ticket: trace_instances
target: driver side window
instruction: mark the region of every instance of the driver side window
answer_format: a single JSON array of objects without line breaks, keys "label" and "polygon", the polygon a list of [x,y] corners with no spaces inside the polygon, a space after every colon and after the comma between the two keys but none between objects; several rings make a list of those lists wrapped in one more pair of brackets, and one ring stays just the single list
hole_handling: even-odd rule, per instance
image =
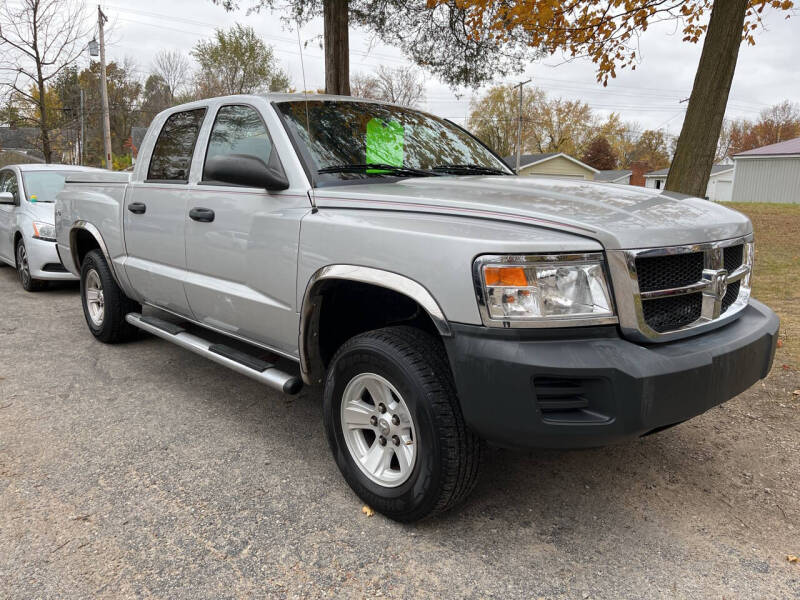
[{"label": "driver side window", "polygon": [[19,205],[19,192],[17,179],[13,172],[7,171],[3,171],[0,175],[0,192],[11,192],[14,198],[15,204]]},{"label": "driver side window", "polygon": [[[254,108],[244,105],[228,105],[220,108],[216,116],[209,140],[206,157],[206,163],[209,159],[219,156],[238,154],[253,156],[268,164],[272,148],[272,143],[265,125],[260,115]],[[204,165],[202,181],[214,181],[206,174]]]}]

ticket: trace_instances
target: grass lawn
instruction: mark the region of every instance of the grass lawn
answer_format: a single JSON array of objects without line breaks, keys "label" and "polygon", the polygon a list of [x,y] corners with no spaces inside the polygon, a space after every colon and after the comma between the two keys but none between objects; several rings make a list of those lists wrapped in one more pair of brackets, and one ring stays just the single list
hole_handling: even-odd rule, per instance
[{"label": "grass lawn", "polygon": [[756,256],[754,273],[753,296],[768,305],[777,312],[781,320],[781,346],[776,355],[775,366],[800,370],[800,204],[752,203],[725,203],[725,205],[740,211],[748,216],[754,223]]}]

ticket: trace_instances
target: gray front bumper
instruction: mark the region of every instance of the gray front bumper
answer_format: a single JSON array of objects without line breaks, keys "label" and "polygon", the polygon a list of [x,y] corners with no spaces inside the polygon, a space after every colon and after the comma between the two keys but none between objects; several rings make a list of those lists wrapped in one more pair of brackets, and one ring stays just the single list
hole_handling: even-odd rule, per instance
[{"label": "gray front bumper", "polygon": [[645,345],[620,338],[616,326],[549,330],[499,329],[452,324],[454,335],[445,341],[465,420],[480,436],[503,445],[547,447],[579,447],[598,446],[641,435],[689,419],[741,393],[769,372],[775,352],[779,321],[773,310],[752,299],[736,321],[703,335],[669,343]]}]

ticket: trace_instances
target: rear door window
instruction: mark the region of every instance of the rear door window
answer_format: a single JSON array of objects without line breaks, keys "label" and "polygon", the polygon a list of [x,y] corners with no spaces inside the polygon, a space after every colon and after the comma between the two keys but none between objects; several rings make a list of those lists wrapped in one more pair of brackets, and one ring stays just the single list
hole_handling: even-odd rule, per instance
[{"label": "rear door window", "polygon": [[[254,156],[263,161],[265,165],[269,163],[269,159],[272,148],[272,143],[265,125],[260,115],[254,108],[244,105],[230,105],[219,108],[210,136],[205,162],[214,157],[234,154]],[[212,181],[204,171],[202,181]]]},{"label": "rear door window", "polygon": [[206,109],[203,108],[171,114],[164,124],[155,145],[148,171],[147,181],[181,183],[186,183],[188,180],[192,157]]}]

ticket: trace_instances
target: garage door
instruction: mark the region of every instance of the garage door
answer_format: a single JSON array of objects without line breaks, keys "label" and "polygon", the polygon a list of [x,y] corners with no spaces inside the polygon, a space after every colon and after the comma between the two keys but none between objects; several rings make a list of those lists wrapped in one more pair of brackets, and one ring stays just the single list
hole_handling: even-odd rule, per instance
[{"label": "garage door", "polygon": [[715,188],[715,198],[711,199],[720,202],[726,202],[731,201],[732,195],[732,181],[725,181],[721,180],[717,182]]}]

